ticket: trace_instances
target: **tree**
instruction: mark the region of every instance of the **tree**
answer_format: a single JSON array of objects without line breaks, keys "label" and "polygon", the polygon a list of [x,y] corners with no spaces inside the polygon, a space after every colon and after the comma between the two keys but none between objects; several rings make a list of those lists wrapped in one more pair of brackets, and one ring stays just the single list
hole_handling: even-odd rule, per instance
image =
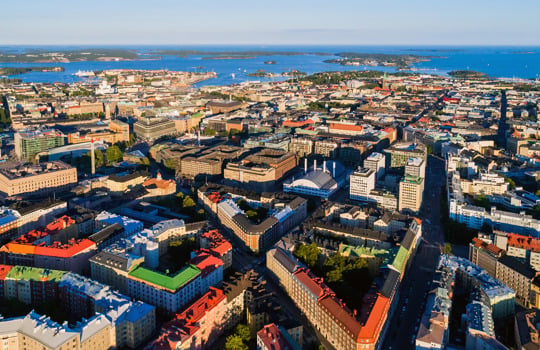
[{"label": "tree", "polygon": [[[96,168],[100,167],[104,165],[104,156],[102,151],[98,149],[96,149],[94,150],[95,160],[95,164]],[[89,151],[88,156],[90,156],[90,152]]]},{"label": "tree", "polygon": [[243,342],[241,337],[239,335],[235,334],[226,338],[225,349],[226,350],[249,350],[249,347]]},{"label": "tree", "polygon": [[116,145],[111,145],[113,146],[108,147],[106,151],[107,162],[109,163],[109,164],[118,162],[123,160],[123,153],[120,148]]},{"label": "tree", "polygon": [[475,197],[473,201],[476,206],[482,207],[489,211],[491,209],[491,205],[489,199],[484,195],[479,195]]},{"label": "tree", "polygon": [[215,136],[217,132],[216,131],[216,130],[206,127],[203,131],[203,135],[206,136]]},{"label": "tree", "polygon": [[307,265],[312,268],[317,265],[319,254],[319,248],[314,242],[309,245],[303,244],[298,245],[295,250],[294,255],[298,257],[301,260]]},{"label": "tree", "polygon": [[189,196],[186,196],[183,200],[183,208],[185,209],[189,209],[194,208],[196,204],[195,203],[193,199]]},{"label": "tree", "polygon": [[452,250],[452,244],[448,242],[446,242],[443,249],[443,253],[449,255],[447,254],[451,254]]},{"label": "tree", "polygon": [[248,344],[251,340],[252,337],[250,328],[246,325],[241,323],[236,326],[235,333],[237,335],[242,339],[243,343],[244,343]]},{"label": "tree", "polygon": [[515,188],[516,186],[516,184],[514,180],[509,177],[505,177],[505,181],[510,184],[509,185],[509,186],[511,190]]}]

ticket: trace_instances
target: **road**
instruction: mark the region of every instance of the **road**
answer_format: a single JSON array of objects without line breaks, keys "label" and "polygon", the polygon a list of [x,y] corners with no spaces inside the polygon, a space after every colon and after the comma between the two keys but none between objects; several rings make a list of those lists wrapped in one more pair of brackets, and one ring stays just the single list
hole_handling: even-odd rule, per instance
[{"label": "road", "polygon": [[220,228],[220,232],[229,240],[233,246],[233,256],[232,269],[244,272],[250,269],[254,269],[263,279],[266,283],[265,287],[267,291],[273,292],[278,303],[281,307],[283,312],[288,315],[293,319],[297,320],[303,325],[303,332],[304,346],[309,346],[310,343],[317,342],[324,345],[328,350],[333,348],[312,325],[298,308],[293,301],[284,290],[270,275],[265,263],[266,261],[264,255],[257,256],[250,253],[247,250],[240,242],[238,238],[232,234],[229,230],[222,226],[218,219],[214,218],[209,215],[209,223],[216,228]]},{"label": "road", "polygon": [[429,155],[426,171],[426,179],[422,212],[423,237],[401,287],[398,305],[390,322],[383,345],[382,349],[413,349],[416,335],[425,302],[425,298],[429,289],[444,242],[444,237],[440,223],[440,202],[441,188],[445,182],[444,161]]}]

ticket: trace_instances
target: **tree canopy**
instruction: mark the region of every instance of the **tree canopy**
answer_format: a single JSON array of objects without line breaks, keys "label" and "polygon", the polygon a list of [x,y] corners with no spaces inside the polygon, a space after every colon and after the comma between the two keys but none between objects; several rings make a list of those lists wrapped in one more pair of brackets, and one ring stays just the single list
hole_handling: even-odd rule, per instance
[{"label": "tree canopy", "polygon": [[106,151],[107,162],[109,163],[109,164],[118,162],[123,160],[123,153],[121,149],[116,145],[111,145],[113,146],[108,147]]}]

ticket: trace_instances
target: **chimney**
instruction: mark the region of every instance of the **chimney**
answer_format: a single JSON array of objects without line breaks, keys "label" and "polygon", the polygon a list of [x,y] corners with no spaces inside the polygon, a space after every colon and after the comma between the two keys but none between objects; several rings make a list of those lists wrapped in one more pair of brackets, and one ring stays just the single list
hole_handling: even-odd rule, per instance
[{"label": "chimney", "polygon": [[317,161],[315,158],[314,163],[314,171],[318,170],[317,169]]},{"label": "chimney", "polygon": [[308,171],[308,161],[307,156],[304,160],[304,171],[306,175]]},{"label": "chimney", "polygon": [[91,142],[91,174],[94,175],[95,175],[95,151],[94,140],[92,137]]},{"label": "chimney", "polygon": [[326,161],[323,161],[323,172],[326,172],[327,168],[326,170]]}]

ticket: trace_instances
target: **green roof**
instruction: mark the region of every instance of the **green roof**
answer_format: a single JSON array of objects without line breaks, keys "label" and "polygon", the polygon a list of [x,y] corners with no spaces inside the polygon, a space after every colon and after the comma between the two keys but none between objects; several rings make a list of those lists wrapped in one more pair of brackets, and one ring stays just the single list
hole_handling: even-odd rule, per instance
[{"label": "green roof", "polygon": [[7,274],[6,278],[9,278],[19,280],[40,281],[59,282],[66,273],[66,271],[55,270],[39,268],[32,267],[26,266],[14,266]]},{"label": "green roof", "polygon": [[139,280],[141,280],[168,290],[175,291],[198,276],[201,271],[194,265],[189,264],[174,275],[170,275],[139,266],[129,272],[129,276]]},{"label": "green roof", "polygon": [[403,182],[405,182],[419,184],[422,182],[422,178],[416,176],[412,176],[408,175],[403,178]]},{"label": "green roof", "polygon": [[403,271],[408,253],[408,250],[401,246],[398,251],[391,265],[398,270],[398,271],[403,272]]},{"label": "green roof", "polygon": [[204,116],[205,115],[201,112],[197,112],[193,114],[192,113],[191,118],[199,118]]},{"label": "green roof", "polygon": [[339,248],[339,252],[340,254],[352,257],[361,257],[365,256],[376,257],[384,257],[390,253],[387,250],[381,249],[364,247],[360,246],[354,246],[345,244],[341,244]]}]

